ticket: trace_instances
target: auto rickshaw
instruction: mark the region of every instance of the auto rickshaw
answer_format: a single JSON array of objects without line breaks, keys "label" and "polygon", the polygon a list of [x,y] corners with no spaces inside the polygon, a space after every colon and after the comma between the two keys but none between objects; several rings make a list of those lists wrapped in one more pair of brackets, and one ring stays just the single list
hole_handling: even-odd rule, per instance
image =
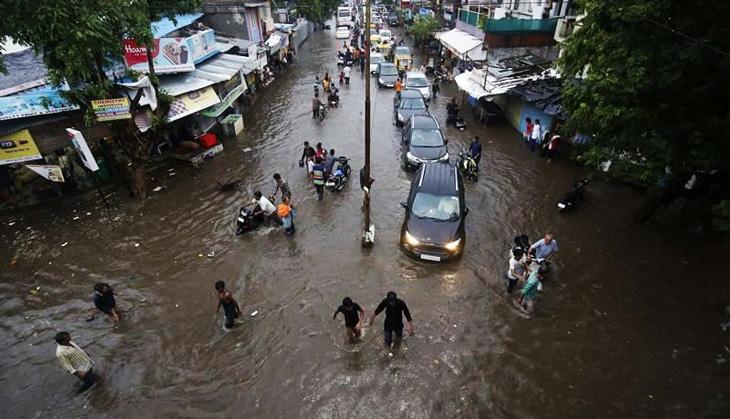
[{"label": "auto rickshaw", "polygon": [[394,51],[394,63],[399,71],[407,71],[411,69],[412,63],[412,57],[410,49],[406,46],[397,46]]},{"label": "auto rickshaw", "polygon": [[391,45],[389,41],[387,40],[381,39],[379,44],[377,45],[377,49],[379,53],[380,53],[385,57],[390,57],[391,55]]}]

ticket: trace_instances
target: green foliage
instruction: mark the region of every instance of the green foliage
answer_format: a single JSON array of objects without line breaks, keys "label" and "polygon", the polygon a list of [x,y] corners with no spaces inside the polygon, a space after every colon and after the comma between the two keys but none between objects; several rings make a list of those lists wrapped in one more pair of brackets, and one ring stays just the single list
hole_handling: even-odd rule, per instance
[{"label": "green foliage", "polygon": [[318,23],[322,23],[333,15],[340,3],[338,0],[297,0],[297,9],[299,13],[305,17],[311,22]]},{"label": "green foliage", "polygon": [[[585,162],[594,163],[609,158],[621,160],[637,175],[645,179],[658,176],[665,166],[670,166],[674,173],[729,167],[730,143],[726,138],[730,128],[727,100],[730,96],[730,88],[726,77],[730,72],[730,30],[725,17],[730,11],[730,2],[698,1],[688,10],[687,3],[677,0],[584,0],[586,17],[579,22],[579,29],[564,43],[559,64],[564,76],[585,76],[581,81],[566,83],[561,97],[569,116],[569,126],[577,131],[595,136],[596,141],[584,156]],[[694,41],[666,29],[662,24],[702,41]]]},{"label": "green foliage", "polygon": [[417,43],[421,43],[428,39],[435,30],[439,28],[439,22],[435,18],[431,16],[421,17],[416,18],[415,22],[411,25],[410,30],[414,37]]}]

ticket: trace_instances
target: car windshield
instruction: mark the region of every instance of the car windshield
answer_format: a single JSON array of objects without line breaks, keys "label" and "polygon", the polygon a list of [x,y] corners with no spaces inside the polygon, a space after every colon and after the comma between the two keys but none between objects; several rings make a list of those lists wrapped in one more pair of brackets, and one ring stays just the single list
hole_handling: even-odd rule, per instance
[{"label": "car windshield", "polygon": [[428,81],[426,78],[418,77],[411,77],[407,79],[407,83],[406,83],[408,87],[418,87],[416,88],[424,87],[428,87]]},{"label": "car windshield", "polygon": [[395,66],[381,66],[380,70],[380,74],[383,75],[389,76],[393,76],[398,74],[398,72]]},{"label": "car windshield", "polygon": [[410,55],[410,51],[408,47],[397,47],[395,51],[395,54],[404,55]]},{"label": "car windshield", "polygon": [[386,30],[381,30],[379,33],[380,36],[383,37],[387,37],[387,38],[391,37],[391,32]]},{"label": "car windshield", "polygon": [[413,202],[411,211],[414,216],[421,218],[428,218],[442,221],[455,220],[459,218],[460,211],[459,198],[456,196],[450,196],[436,195],[419,191],[416,195]]},{"label": "car windshield", "polygon": [[422,98],[403,98],[400,103],[399,109],[410,110],[420,110],[426,108],[425,103]]},{"label": "car windshield", "polygon": [[442,147],[444,143],[442,136],[439,130],[435,129],[433,130],[414,130],[411,135],[410,145],[418,147]]},{"label": "car windshield", "polygon": [[380,56],[374,56],[376,55],[370,57],[371,64],[376,64],[384,61],[384,57]]}]

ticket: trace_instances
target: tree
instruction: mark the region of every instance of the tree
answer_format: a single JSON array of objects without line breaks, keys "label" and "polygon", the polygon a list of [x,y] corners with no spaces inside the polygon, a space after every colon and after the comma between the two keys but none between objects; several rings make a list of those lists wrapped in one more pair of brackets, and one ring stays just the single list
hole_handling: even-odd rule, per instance
[{"label": "tree", "polygon": [[430,16],[421,16],[416,18],[414,23],[411,25],[410,30],[414,37],[417,44],[421,44],[422,43],[429,39],[433,32],[439,28],[439,23],[434,17],[429,15]]},{"label": "tree", "polygon": [[727,102],[730,92],[727,76],[730,72],[730,31],[725,18],[730,9],[730,3],[704,0],[693,3],[690,10],[687,3],[677,0],[584,0],[587,16],[578,23],[579,27],[563,46],[559,67],[566,77],[578,76],[578,81],[566,83],[561,98],[569,116],[568,126],[580,132],[593,135],[595,140],[584,157],[590,165],[608,159],[648,181],[656,180],[669,166],[677,181],[685,182],[687,174],[718,169],[728,169],[730,162],[730,142],[727,138],[730,121]]},{"label": "tree", "polygon": [[328,18],[332,16],[335,11],[340,4],[339,0],[297,0],[297,9],[299,13],[305,17],[311,22],[318,24],[323,24]]},{"label": "tree", "polygon": [[[133,38],[143,45],[153,45],[151,23],[164,17],[173,18],[177,14],[193,11],[199,6],[201,0],[186,0],[171,2],[164,0],[134,0],[120,1],[98,0],[65,0],[61,2],[44,2],[36,3],[23,0],[4,0],[0,6],[0,14],[3,18],[0,28],[0,39],[8,36],[20,43],[30,46],[43,57],[52,84],[59,85],[65,80],[74,88],[64,95],[82,108],[87,124],[93,123],[94,117],[90,104],[92,100],[121,96],[113,82],[109,80],[104,70],[115,61],[122,60],[122,38]],[[164,116],[168,110],[164,104],[170,100],[163,94],[159,94],[162,104],[155,113],[152,121],[153,129],[142,135],[131,120],[115,122],[113,131],[118,133],[120,141],[132,163],[134,196],[145,198],[145,165],[157,135],[164,127]],[[155,88],[159,90],[157,76],[149,74]],[[137,99],[132,101],[132,112],[138,111]]]}]

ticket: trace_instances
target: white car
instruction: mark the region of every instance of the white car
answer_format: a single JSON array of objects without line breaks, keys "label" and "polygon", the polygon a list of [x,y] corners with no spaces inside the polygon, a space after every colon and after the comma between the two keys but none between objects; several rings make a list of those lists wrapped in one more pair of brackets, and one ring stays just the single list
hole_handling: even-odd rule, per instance
[{"label": "white car", "polygon": [[419,90],[423,96],[425,100],[430,100],[431,94],[430,88],[430,84],[425,74],[421,72],[407,72],[404,79],[404,89],[410,89],[408,88]]},{"label": "white car", "polygon": [[385,58],[382,54],[378,53],[371,53],[370,56],[370,74],[374,74],[377,69],[378,64],[386,61]]},{"label": "white car", "polygon": [[392,38],[392,34],[390,30],[382,29],[379,32],[380,39],[383,40],[391,40]]},{"label": "white car", "polygon": [[340,26],[336,28],[336,33],[335,35],[336,39],[349,39],[350,37],[350,29],[346,26]]}]

